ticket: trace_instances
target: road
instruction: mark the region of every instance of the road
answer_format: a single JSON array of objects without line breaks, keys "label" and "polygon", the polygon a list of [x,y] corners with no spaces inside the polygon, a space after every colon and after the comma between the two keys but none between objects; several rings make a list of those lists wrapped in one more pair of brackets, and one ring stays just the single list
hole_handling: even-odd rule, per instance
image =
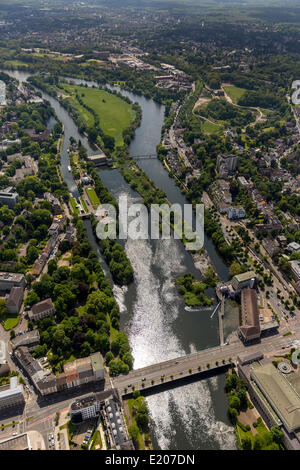
[{"label": "road", "polygon": [[189,374],[189,368],[196,372],[200,365],[202,370],[206,368],[207,363],[213,365],[218,361],[220,365],[224,358],[227,364],[230,357],[234,362],[238,355],[245,352],[249,353],[257,351],[261,351],[267,355],[274,351],[281,351],[282,347],[289,345],[294,339],[300,339],[300,325],[298,322],[293,329],[293,335],[285,336],[278,334],[271,336],[263,337],[260,343],[253,344],[245,347],[239,340],[229,345],[209,349],[185,356],[176,358],[129,372],[129,374],[116,377],[113,381],[115,387],[123,391],[125,387],[129,388],[129,385],[134,385],[136,389],[141,387],[141,382],[145,377],[147,384],[153,380],[156,384],[161,383],[161,377],[165,374],[165,381],[170,379],[171,374],[174,375],[173,380]]}]

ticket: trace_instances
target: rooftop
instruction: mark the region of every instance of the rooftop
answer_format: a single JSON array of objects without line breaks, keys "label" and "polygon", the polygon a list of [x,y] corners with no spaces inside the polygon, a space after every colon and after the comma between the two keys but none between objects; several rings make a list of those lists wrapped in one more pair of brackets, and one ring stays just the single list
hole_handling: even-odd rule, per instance
[{"label": "rooftop", "polygon": [[47,299],[42,301],[32,306],[31,310],[34,316],[35,315],[36,315],[50,309],[54,308],[54,305],[51,299],[49,298]]},{"label": "rooftop", "polygon": [[247,289],[242,290],[241,298],[242,316],[242,324],[240,330],[243,335],[246,339],[254,336],[252,335],[260,335],[260,326],[258,310],[257,301],[257,297],[255,289]]},{"label": "rooftop", "polygon": [[253,378],[265,396],[272,407],[274,409],[289,432],[295,431],[295,430],[300,428],[300,397],[296,390],[286,378],[276,369],[272,363],[268,363],[253,370],[251,374]]},{"label": "rooftop", "polygon": [[249,280],[253,278],[256,278],[256,275],[254,271],[247,271],[247,272],[239,274],[234,276],[234,280],[235,279],[239,282],[241,282]]}]

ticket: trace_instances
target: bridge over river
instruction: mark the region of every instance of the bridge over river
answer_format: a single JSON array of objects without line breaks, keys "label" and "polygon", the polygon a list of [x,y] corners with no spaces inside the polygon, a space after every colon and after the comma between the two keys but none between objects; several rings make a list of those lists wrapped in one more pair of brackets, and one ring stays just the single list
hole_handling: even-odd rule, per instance
[{"label": "bridge over river", "polygon": [[153,155],[132,155],[132,158],[136,160],[143,160],[156,159],[158,158],[156,154],[151,154]]},{"label": "bridge over river", "polygon": [[154,393],[161,388],[170,388],[181,385],[189,380],[199,380],[208,376],[220,373],[227,369],[231,363],[236,362],[237,356],[242,353],[251,353],[260,351],[266,355],[271,355],[275,351],[285,354],[282,350],[283,346],[287,347],[294,340],[300,338],[300,325],[298,322],[291,331],[295,334],[284,336],[278,333],[271,336],[262,337],[260,342],[246,346],[242,342],[237,339],[232,343],[200,351],[195,353],[161,362],[138,369],[130,371],[128,374],[115,377],[112,381],[113,386],[119,389],[120,394],[124,396],[130,394],[134,390],[139,390],[149,394]]}]

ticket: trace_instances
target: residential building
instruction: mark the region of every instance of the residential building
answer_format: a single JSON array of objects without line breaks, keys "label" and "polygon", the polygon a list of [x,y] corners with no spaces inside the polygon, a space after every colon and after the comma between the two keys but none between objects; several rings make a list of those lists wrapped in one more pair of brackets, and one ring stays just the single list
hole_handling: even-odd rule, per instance
[{"label": "residential building", "polygon": [[0,106],[5,106],[6,104],[6,84],[1,79],[0,84]]},{"label": "residential building", "polygon": [[19,287],[25,287],[25,279],[24,274],[14,273],[4,272],[0,272],[0,291],[10,291],[14,286]]},{"label": "residential building", "polygon": [[4,341],[0,339],[0,366],[6,364],[6,348],[5,343]]},{"label": "residential building", "polygon": [[101,408],[104,404],[104,400],[118,393],[116,389],[109,389],[104,391],[92,394],[87,397],[81,399],[77,399],[73,402],[71,404],[69,408],[71,420],[75,423],[78,423],[87,419],[99,417]]},{"label": "residential building", "polygon": [[18,195],[18,194],[13,187],[9,187],[5,189],[0,191],[0,202],[6,205],[8,205],[9,208],[13,208],[17,202],[19,196]]},{"label": "residential building", "polygon": [[55,308],[51,298],[42,301],[32,306],[31,311],[29,311],[28,315],[31,321],[32,320],[37,321],[54,314],[55,310]]},{"label": "residential building", "polygon": [[6,301],[6,306],[9,314],[18,314],[23,301],[24,294],[24,290],[23,287],[12,287],[12,288]]},{"label": "residential building", "polygon": [[300,261],[296,260],[291,260],[293,261],[290,261],[292,275],[296,282],[298,282],[300,279]]},{"label": "residential building", "polygon": [[3,364],[0,363],[0,377],[8,377],[10,373],[10,368],[8,364],[7,363]]},{"label": "residential building", "polygon": [[35,348],[40,342],[40,337],[38,329],[34,329],[34,330],[28,332],[21,335],[16,336],[15,338],[11,339],[11,343],[13,350],[21,346],[25,346],[30,350]]},{"label": "residential building", "polygon": [[50,131],[47,129],[40,133],[37,133],[33,130],[35,129],[24,129],[24,131],[33,141],[37,142],[41,142],[45,141],[49,138],[50,134]]},{"label": "residential building", "polygon": [[217,169],[220,175],[222,175],[226,176],[227,174],[231,174],[235,171],[237,167],[238,157],[237,155],[218,155],[217,158]]},{"label": "residential building", "polygon": [[129,437],[126,421],[122,409],[122,403],[118,391],[115,389],[109,389],[101,392],[94,393],[82,399],[78,399],[71,403],[69,410],[72,422],[77,423],[87,419],[96,418],[101,415],[104,428],[105,437],[108,445],[108,449],[117,450],[134,450],[133,444]]},{"label": "residential building", "polygon": [[267,253],[272,257],[276,256],[280,251],[280,248],[278,242],[275,240],[274,242],[272,239],[268,239],[268,238],[263,240],[263,246]]},{"label": "residential building", "polygon": [[44,368],[40,361],[33,358],[29,352],[28,348],[21,346],[14,351],[14,355],[20,366],[30,378],[39,394],[45,396],[53,393],[65,391],[88,384],[104,381],[104,370],[103,359],[100,353],[95,353],[90,356],[72,361],[65,364],[63,373],[56,375],[53,374],[50,369]]},{"label": "residential building", "polygon": [[260,338],[261,332],[260,326],[258,309],[257,302],[257,295],[254,289],[243,288],[241,292],[241,316],[242,318],[241,325],[239,328],[239,333],[243,340],[246,342],[254,340]]},{"label": "residential building", "polygon": [[52,194],[48,192],[44,194],[44,198],[49,202],[51,203],[51,209],[53,214],[56,215],[60,214],[63,212],[61,206],[59,199],[52,195]]},{"label": "residential building", "polygon": [[54,222],[53,222],[49,228],[49,230],[48,230],[50,235],[52,236],[53,235],[58,235],[59,231],[59,224]]},{"label": "residential building", "polygon": [[287,245],[286,250],[291,253],[300,251],[300,244],[299,244],[296,242],[292,242]]},{"label": "residential building", "polygon": [[244,209],[242,206],[238,206],[236,207],[230,207],[227,212],[227,213],[229,220],[244,218],[246,214]]},{"label": "residential building", "polygon": [[246,179],[244,176],[240,176],[237,178],[238,182],[242,187],[247,188],[251,185]]}]

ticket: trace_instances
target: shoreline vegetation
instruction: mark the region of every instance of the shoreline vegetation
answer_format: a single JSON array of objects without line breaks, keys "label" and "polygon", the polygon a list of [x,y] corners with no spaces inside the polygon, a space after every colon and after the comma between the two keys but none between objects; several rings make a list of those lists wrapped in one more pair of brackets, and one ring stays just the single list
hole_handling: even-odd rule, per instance
[{"label": "shoreline vegetation", "polygon": [[[139,193],[142,198],[145,205],[149,208],[151,204],[166,204],[171,206],[164,192],[156,187],[152,180],[148,176],[137,164],[133,158],[129,155],[129,143],[134,136],[135,130],[140,124],[141,120],[141,110],[131,127],[131,131],[130,138],[122,146],[114,147],[110,154],[114,163],[132,189]],[[207,252],[202,249],[191,252],[195,265],[203,274],[203,272],[208,265],[212,266],[208,258]],[[53,83],[49,89],[49,84],[44,82],[39,76],[37,81],[35,77],[30,77],[30,81],[39,87],[44,87],[45,92],[51,91],[53,97]],[[100,179],[92,164],[88,162],[87,166],[89,173],[95,179]],[[103,145],[103,141],[99,135],[92,139],[99,146]],[[186,245],[190,229],[188,226],[187,233],[183,235],[182,242]],[[170,225],[171,229],[175,231],[182,228],[176,227],[173,222],[173,218]],[[106,246],[106,260],[110,263],[111,259]],[[70,112],[64,100],[59,100],[62,105]],[[85,92],[90,87],[81,87]],[[205,260],[204,267],[198,268]],[[101,202],[103,202],[99,194],[96,192]],[[131,276],[128,269],[127,273],[131,279]],[[118,96],[123,97],[118,91]],[[106,92],[111,93],[110,88]],[[86,109],[83,106],[81,112]],[[116,281],[120,284],[120,278]],[[160,215],[162,218],[163,214],[161,211]],[[71,112],[71,116],[74,120],[74,117]],[[71,85],[75,88],[79,86]],[[55,97],[57,100],[57,91]],[[75,123],[78,124],[75,118]],[[114,275],[116,280],[116,273]],[[89,135],[89,140],[91,140]]]},{"label": "shoreline vegetation", "polygon": [[[185,304],[190,307],[203,306],[210,306],[213,304],[213,300],[205,296],[204,292],[209,285],[206,282],[202,281],[195,280],[194,276],[190,273],[186,273],[175,281],[176,287],[177,285],[178,293],[184,297]],[[214,284],[214,277],[212,276],[213,272],[212,268],[210,268],[210,272],[205,277],[206,280],[212,284]]]},{"label": "shoreline vegetation", "polygon": [[[269,431],[260,416],[257,419],[257,413],[253,414],[254,407],[249,398],[245,381],[237,375],[235,368],[231,368],[226,374],[225,391],[228,401],[228,416],[232,425],[233,425],[237,441],[238,450],[284,450],[283,438],[283,434],[278,426],[272,426]],[[240,420],[245,420],[252,424],[243,424]]]}]

